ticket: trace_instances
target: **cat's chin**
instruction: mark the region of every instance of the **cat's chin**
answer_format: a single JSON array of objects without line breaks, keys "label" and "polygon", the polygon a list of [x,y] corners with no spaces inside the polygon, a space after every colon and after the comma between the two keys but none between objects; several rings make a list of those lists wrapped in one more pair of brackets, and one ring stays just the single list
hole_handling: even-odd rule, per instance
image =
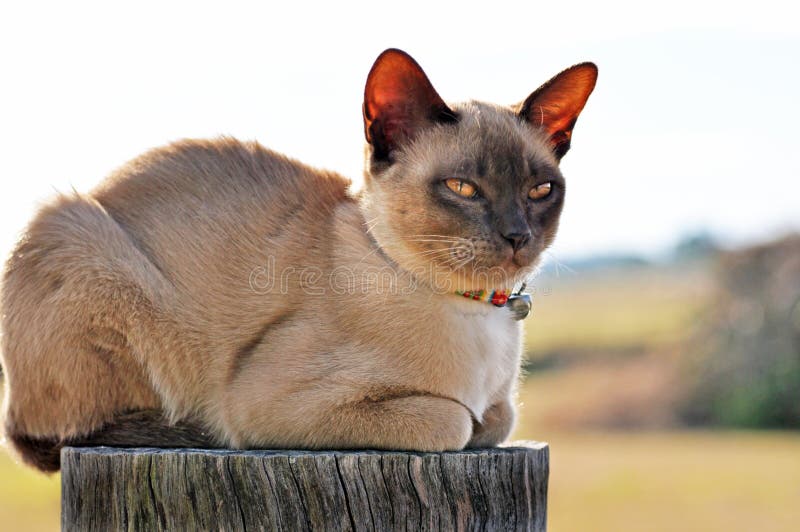
[{"label": "cat's chin", "polygon": [[530,276],[531,268],[514,265],[514,268],[498,267],[487,269],[465,270],[461,271],[447,270],[441,270],[438,276],[431,279],[431,285],[435,291],[442,293],[453,293],[483,291],[504,291],[509,292]]},{"label": "cat's chin", "polygon": [[385,234],[378,227],[371,233],[385,256],[393,262],[395,266],[414,277],[419,284],[428,287],[437,293],[455,293],[469,291],[509,291],[520,285],[534,270],[538,260],[524,259],[522,255],[509,253],[506,257],[488,256],[480,256],[456,268],[452,266],[454,257],[448,256],[440,261],[427,260],[423,254],[431,251],[418,251],[408,249],[406,244],[399,242],[390,234]]}]

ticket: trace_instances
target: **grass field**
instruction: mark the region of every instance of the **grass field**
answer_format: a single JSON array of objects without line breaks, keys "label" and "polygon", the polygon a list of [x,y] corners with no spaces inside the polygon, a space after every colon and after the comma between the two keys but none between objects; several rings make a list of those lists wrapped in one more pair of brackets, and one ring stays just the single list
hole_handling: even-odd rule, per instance
[{"label": "grass field", "polygon": [[530,288],[533,292],[533,316],[526,321],[525,344],[529,357],[536,357],[551,351],[607,352],[611,350],[627,350],[633,348],[657,348],[682,339],[693,329],[706,306],[712,287],[709,269],[706,264],[687,264],[677,267],[643,267],[611,272],[576,273],[564,272],[557,276],[551,274],[535,281]]},{"label": "grass field", "polygon": [[[687,432],[627,433],[606,433],[538,434],[539,439],[549,440],[551,447],[551,478],[549,502],[549,524],[552,531],[714,531],[793,531],[800,522],[800,434],[795,433]],[[535,437],[536,432],[524,427],[517,432],[518,437]]]},{"label": "grass field", "polygon": [[[794,531],[800,521],[800,434],[780,433],[710,432],[608,433],[542,433],[531,427],[521,426],[515,436],[520,439],[537,439],[549,441],[551,446],[551,478],[549,502],[549,524],[552,531],[596,531],[725,530]],[[59,525],[59,476],[45,477],[14,464],[6,453],[0,455],[0,530],[17,531],[57,530]]]},{"label": "grass field", "polygon": [[58,475],[46,476],[15,463],[8,453],[3,449],[0,453],[0,531],[57,531],[60,523],[60,479]]}]

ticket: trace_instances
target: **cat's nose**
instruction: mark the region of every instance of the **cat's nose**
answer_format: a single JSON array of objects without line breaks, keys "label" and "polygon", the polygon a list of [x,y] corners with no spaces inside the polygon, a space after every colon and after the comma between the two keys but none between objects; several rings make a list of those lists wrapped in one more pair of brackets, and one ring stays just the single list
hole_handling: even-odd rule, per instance
[{"label": "cat's nose", "polygon": [[531,235],[530,230],[525,232],[518,232],[506,234],[502,235],[511,245],[515,253],[529,242]]}]

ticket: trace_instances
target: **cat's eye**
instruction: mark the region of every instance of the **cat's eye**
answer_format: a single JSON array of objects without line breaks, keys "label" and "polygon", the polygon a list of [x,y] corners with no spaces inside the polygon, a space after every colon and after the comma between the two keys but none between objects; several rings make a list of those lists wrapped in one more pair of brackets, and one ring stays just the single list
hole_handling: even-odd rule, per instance
[{"label": "cat's eye", "polygon": [[476,186],[464,180],[453,178],[445,180],[445,185],[454,192],[466,198],[473,198],[477,196],[478,192]]},{"label": "cat's eye", "polygon": [[537,200],[542,199],[546,197],[551,193],[552,189],[552,182],[547,182],[542,184],[541,184],[534,187],[529,191],[528,196],[531,200]]}]

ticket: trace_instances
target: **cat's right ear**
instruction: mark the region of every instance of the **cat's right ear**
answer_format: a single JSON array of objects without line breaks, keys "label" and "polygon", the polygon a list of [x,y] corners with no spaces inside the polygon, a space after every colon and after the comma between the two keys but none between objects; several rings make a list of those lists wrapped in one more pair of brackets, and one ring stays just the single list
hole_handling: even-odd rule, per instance
[{"label": "cat's right ear", "polygon": [[377,160],[392,162],[394,152],[399,146],[415,137],[419,130],[436,122],[453,122],[457,120],[456,115],[444,102],[435,90],[422,69],[412,57],[399,49],[388,49],[377,58],[370,72],[366,83],[363,110],[363,116],[366,140],[373,147],[373,157]]},{"label": "cat's right ear", "polygon": [[535,127],[543,130],[548,137],[548,141],[555,156],[560,160],[570,147],[572,131],[577,120],[595,86],[598,73],[597,65],[587,62],[571,67],[552,78],[528,97],[521,106],[519,113],[520,117]]}]

